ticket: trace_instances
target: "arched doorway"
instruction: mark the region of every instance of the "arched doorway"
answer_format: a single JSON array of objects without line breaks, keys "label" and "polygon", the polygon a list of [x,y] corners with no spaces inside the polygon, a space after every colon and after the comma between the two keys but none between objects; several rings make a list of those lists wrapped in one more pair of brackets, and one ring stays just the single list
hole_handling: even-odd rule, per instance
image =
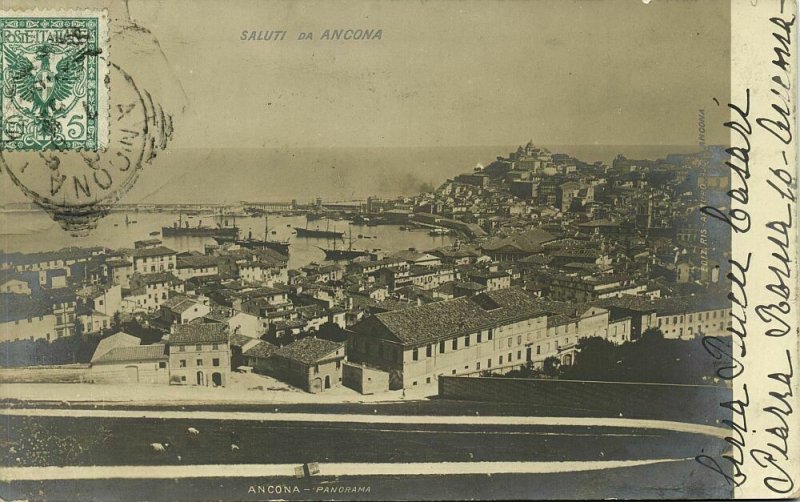
[{"label": "arched doorway", "polygon": [[222,377],[221,373],[215,372],[213,373],[212,374],[212,382],[213,386],[217,387],[222,386]]},{"label": "arched doorway", "polygon": [[324,384],[324,388],[326,389],[330,389],[331,387],[331,383],[330,376],[325,376]]},{"label": "arched doorway", "polygon": [[198,371],[196,375],[196,384],[199,386],[203,386],[204,384],[204,376],[202,371]]},{"label": "arched doorway", "polygon": [[311,381],[310,392],[313,393],[317,393],[321,392],[322,388],[322,381],[319,377],[315,378]]}]

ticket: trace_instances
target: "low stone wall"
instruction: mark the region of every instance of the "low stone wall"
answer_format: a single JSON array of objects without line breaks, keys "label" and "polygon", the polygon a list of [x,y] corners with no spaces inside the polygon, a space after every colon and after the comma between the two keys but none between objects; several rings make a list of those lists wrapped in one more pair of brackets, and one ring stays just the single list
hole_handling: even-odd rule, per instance
[{"label": "low stone wall", "polygon": [[537,413],[544,415],[583,416],[609,416],[631,418],[646,418],[685,421],[714,424],[717,420],[730,419],[730,411],[718,405],[732,399],[732,389],[720,386],[710,386],[557,380],[480,377],[463,377],[439,376],[439,397],[443,399],[479,401],[529,405]]},{"label": "low stone wall", "polygon": [[0,383],[79,383],[89,380],[89,365],[85,364],[77,364],[73,365],[49,366],[38,366],[18,368],[0,368]]}]

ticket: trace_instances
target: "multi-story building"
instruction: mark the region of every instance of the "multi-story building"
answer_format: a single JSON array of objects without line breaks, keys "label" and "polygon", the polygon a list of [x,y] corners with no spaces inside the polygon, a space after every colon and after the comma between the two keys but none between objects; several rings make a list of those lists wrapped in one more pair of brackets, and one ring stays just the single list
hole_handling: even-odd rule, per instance
[{"label": "multi-story building", "polygon": [[194,277],[201,277],[214,276],[219,274],[218,257],[192,254],[193,255],[181,255],[176,258],[176,268],[174,272],[177,277],[184,281]]},{"label": "multi-story building", "polygon": [[354,325],[348,340],[348,359],[355,364],[363,363],[389,372],[391,389],[406,388],[435,382],[438,375],[469,374],[487,370],[508,369],[522,365],[533,358],[532,347],[535,340],[543,338],[547,330],[547,311],[542,309],[537,301],[520,289],[510,288],[405,309],[377,314]]},{"label": "multi-story building", "polygon": [[167,300],[160,306],[161,312],[161,317],[167,324],[187,324],[196,319],[203,317],[211,312],[211,307],[205,303],[183,296],[175,296]]},{"label": "multi-story building", "polygon": [[163,246],[157,246],[155,247],[140,248],[133,251],[133,269],[134,273],[145,274],[174,271],[176,267],[176,260],[177,252]]},{"label": "multi-story building", "polygon": [[731,324],[731,302],[721,294],[692,297],[686,297],[670,299],[659,299],[654,302],[657,326],[663,333],[665,338],[692,339],[698,336],[721,336],[728,335],[727,329]]},{"label": "multi-story building", "polygon": [[131,290],[124,292],[121,309],[126,312],[141,312],[139,311],[151,312],[157,310],[162,304],[168,300],[171,291],[182,293],[184,290],[183,282],[178,279],[171,273],[167,272],[143,275],[135,274],[131,278]]},{"label": "multi-story building", "polygon": [[132,262],[122,258],[114,258],[105,261],[106,273],[108,280],[113,284],[119,285],[124,289],[130,289],[130,280],[134,271]]},{"label": "multi-story building", "polygon": [[468,273],[468,278],[471,282],[479,284],[485,287],[487,291],[509,288],[511,285],[511,276],[506,272],[498,270],[475,270]]},{"label": "multi-story building", "polygon": [[550,285],[550,291],[552,299],[566,301],[585,302],[625,295],[635,295],[647,292],[647,282],[635,280],[624,275],[563,275],[554,276]]},{"label": "multi-story building", "polygon": [[0,342],[44,339],[49,341],[57,338],[56,323],[56,318],[49,306],[39,298],[14,294],[2,293],[0,297]]},{"label": "multi-story building", "polygon": [[174,325],[173,330],[169,337],[169,359],[170,379],[171,383],[216,387],[225,386],[230,375],[231,363],[231,352],[228,340],[228,325],[223,323],[209,323],[205,324],[192,324]]}]

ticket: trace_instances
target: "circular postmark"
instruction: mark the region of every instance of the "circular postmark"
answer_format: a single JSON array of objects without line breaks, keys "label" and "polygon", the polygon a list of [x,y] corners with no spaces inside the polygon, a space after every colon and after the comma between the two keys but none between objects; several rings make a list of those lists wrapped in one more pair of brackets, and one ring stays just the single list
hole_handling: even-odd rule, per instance
[{"label": "circular postmark", "polygon": [[[102,152],[87,151],[53,150],[34,152],[0,152],[0,168],[6,171],[13,182],[35,203],[46,211],[66,230],[74,235],[85,235],[96,226],[98,219],[108,214],[111,208],[135,183],[143,166],[155,156],[155,150],[165,147],[165,139],[171,131],[165,131],[164,115],[147,91],[139,88],[133,77],[117,65],[112,64],[108,83],[110,92],[109,117],[109,146]],[[14,120],[6,122],[13,131]]]}]

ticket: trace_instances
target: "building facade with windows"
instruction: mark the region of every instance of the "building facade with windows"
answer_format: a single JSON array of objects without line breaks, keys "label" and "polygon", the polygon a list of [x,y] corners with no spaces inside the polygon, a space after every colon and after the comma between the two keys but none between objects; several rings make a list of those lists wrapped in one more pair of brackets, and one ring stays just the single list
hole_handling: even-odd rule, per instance
[{"label": "building facade with windows", "polygon": [[272,355],[270,373],[280,379],[314,394],[323,392],[329,389],[341,386],[342,380],[342,366],[345,360],[345,348],[343,344],[313,337],[306,337],[276,350]]},{"label": "building facade with windows", "polygon": [[176,267],[176,260],[177,252],[163,246],[135,249],[133,253],[133,273],[145,274],[174,271]]},{"label": "building facade with windows", "polygon": [[731,326],[730,301],[716,295],[710,295],[699,297],[687,297],[672,299],[663,299],[655,303],[657,327],[661,330],[665,338],[689,340],[701,336],[723,336],[728,335],[727,328]]},{"label": "building facade with windows", "polygon": [[11,342],[15,341],[44,339],[48,341],[56,339],[56,317],[46,303],[37,298],[15,294],[3,293],[0,297],[0,342]]},{"label": "building facade with windows", "polygon": [[209,323],[207,324],[186,324],[173,326],[173,331],[169,336],[169,359],[170,383],[179,384],[212,387],[222,387],[226,385],[230,375],[231,361],[231,352],[228,340],[228,328],[226,323]]},{"label": "building facade with windows", "polygon": [[547,313],[534,298],[517,287],[487,292],[474,296],[438,302],[407,309],[377,314],[360,322],[353,327],[348,338],[348,359],[355,364],[362,364],[389,372],[390,389],[410,388],[435,382],[439,375],[463,375],[488,371],[509,370],[533,360],[533,341],[546,337],[547,328]]}]

